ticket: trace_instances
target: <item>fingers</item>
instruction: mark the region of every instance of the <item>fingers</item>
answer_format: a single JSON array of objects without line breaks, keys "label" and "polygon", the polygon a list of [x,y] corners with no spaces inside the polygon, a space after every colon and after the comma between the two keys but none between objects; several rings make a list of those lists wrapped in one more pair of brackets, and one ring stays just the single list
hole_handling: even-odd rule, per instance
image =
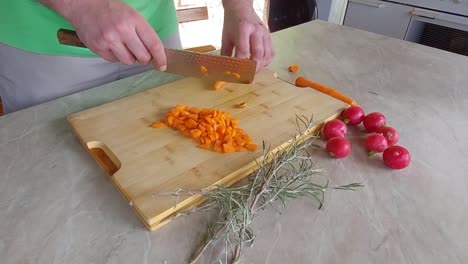
[{"label": "fingers", "polygon": [[110,62],[117,62],[119,61],[117,57],[115,56],[111,50],[104,50],[106,51],[102,51],[98,53],[101,57]]},{"label": "fingers", "polygon": [[127,47],[129,50],[140,64],[146,65],[151,61],[152,57],[152,56],[148,50],[143,42],[141,41],[136,32],[132,32],[134,33],[126,37],[125,43]]},{"label": "fingers", "polygon": [[136,60],[132,53],[129,50],[124,44],[123,42],[114,42],[111,46],[111,50],[114,56],[121,62],[128,65],[134,64]]},{"label": "fingers", "polygon": [[138,37],[144,45],[149,52],[151,56],[155,68],[161,71],[165,71],[167,67],[167,60],[165,50],[162,42],[153,29],[145,22],[141,22],[136,28],[136,32]]},{"label": "fingers", "polygon": [[264,67],[268,66],[271,62],[275,54],[275,52],[272,45],[271,37],[269,33],[268,33],[263,36],[264,55]]},{"label": "fingers", "polygon": [[257,61],[257,71],[265,66],[264,65],[264,56],[265,52],[264,51],[263,36],[260,34],[253,33],[250,37],[250,49],[251,59]]},{"label": "fingers", "polygon": [[245,59],[245,58],[249,58],[248,53],[249,55],[249,49],[250,43],[249,38],[250,40],[251,30],[248,29],[250,28],[244,27],[240,27],[240,31],[236,40],[235,41],[235,57]]},{"label": "fingers", "polygon": [[234,43],[229,40],[228,38],[224,37],[222,39],[221,53],[219,53],[223,56],[227,56],[231,57],[233,52],[234,47]]}]

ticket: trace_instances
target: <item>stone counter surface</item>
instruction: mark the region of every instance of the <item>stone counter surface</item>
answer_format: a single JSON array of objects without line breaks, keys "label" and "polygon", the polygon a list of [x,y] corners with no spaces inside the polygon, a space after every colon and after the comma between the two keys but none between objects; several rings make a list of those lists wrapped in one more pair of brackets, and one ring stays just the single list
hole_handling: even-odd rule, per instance
[{"label": "stone counter surface", "polygon": [[[337,89],[351,96],[369,112],[380,111],[387,116],[389,124],[400,131],[400,144],[410,149],[413,161],[409,167],[400,171],[387,170],[380,159],[369,159],[360,145],[361,141],[356,132],[352,139],[353,149],[350,156],[341,160],[330,159],[322,152],[315,153],[319,167],[324,168],[333,185],[362,182],[366,187],[356,192],[337,191],[327,194],[324,210],[318,211],[316,202],[306,198],[290,202],[283,216],[270,208],[254,221],[257,238],[253,247],[245,250],[245,263],[357,263],[468,263],[468,58],[423,46],[319,21],[315,21],[272,34],[277,56],[270,68],[287,79],[286,66],[295,63],[301,65],[301,74]],[[180,77],[152,71],[0,117],[0,263],[81,263],[185,263],[203,238],[207,216],[197,214],[178,218],[166,226],[154,232],[147,231],[129,206],[80,144],[65,119],[67,115],[175,80]],[[201,263],[216,263],[217,250],[209,250]]]}]

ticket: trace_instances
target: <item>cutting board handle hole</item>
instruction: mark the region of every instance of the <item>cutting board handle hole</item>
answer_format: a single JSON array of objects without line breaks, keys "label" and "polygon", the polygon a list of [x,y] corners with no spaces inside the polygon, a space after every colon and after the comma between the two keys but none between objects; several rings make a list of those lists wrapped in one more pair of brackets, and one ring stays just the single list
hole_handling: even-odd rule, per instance
[{"label": "cutting board handle hole", "polygon": [[110,149],[107,145],[101,142],[97,141],[87,142],[87,147],[88,147],[93,157],[97,162],[106,172],[110,176],[114,175],[121,167],[121,162]]}]

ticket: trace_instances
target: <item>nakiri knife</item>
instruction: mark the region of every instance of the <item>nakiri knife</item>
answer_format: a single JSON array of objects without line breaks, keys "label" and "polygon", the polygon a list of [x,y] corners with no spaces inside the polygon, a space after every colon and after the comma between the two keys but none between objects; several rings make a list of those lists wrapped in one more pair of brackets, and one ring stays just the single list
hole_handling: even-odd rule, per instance
[{"label": "nakiri knife", "polygon": [[[256,72],[256,62],[252,60],[235,58],[231,57],[207,54],[192,51],[172,49],[165,48],[168,63],[166,72],[177,74],[188,77],[202,78],[212,81],[219,81],[248,84],[252,83]],[[67,45],[86,48],[85,44],[82,43],[75,31],[66,29],[59,29],[57,32],[57,38],[62,45]]]}]

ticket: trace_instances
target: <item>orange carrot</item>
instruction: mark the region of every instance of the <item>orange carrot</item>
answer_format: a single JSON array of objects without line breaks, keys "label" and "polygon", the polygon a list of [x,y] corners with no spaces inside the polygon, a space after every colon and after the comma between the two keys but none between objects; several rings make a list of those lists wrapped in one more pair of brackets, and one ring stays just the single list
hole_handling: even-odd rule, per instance
[{"label": "orange carrot", "polygon": [[245,148],[252,151],[256,151],[257,149],[257,145],[252,143],[249,143],[245,145]]},{"label": "orange carrot", "polygon": [[236,104],[236,107],[239,108],[244,108],[248,105],[247,104],[246,102],[243,102]]},{"label": "orange carrot", "polygon": [[288,69],[289,71],[295,73],[299,71],[299,66],[296,64],[289,66]]},{"label": "orange carrot", "polygon": [[231,75],[231,72],[230,71],[226,71],[225,74],[227,75]]},{"label": "orange carrot", "polygon": [[232,75],[238,79],[240,79],[240,77],[241,77],[239,73],[232,72]]},{"label": "orange carrot", "polygon": [[208,71],[206,67],[204,66],[200,66],[200,72],[203,72],[201,73],[206,74]]},{"label": "orange carrot", "polygon": [[218,90],[222,88],[222,86],[226,83],[223,81],[215,81],[213,84],[213,88],[214,90]]},{"label": "orange carrot", "polygon": [[165,126],[165,123],[163,122],[155,122],[151,124],[151,127],[156,128],[161,128]]},{"label": "orange carrot", "polygon": [[239,123],[238,119],[232,118],[229,113],[214,109],[198,109],[193,107],[189,107],[181,105],[177,106],[169,110],[166,115],[164,122],[155,122],[154,124],[158,126],[162,125],[166,125],[178,130],[183,134],[195,140],[200,148],[205,149],[212,150],[216,152],[223,153],[239,152],[248,150],[253,151],[257,151],[257,146],[249,135],[243,130],[238,127]]},{"label": "orange carrot", "polygon": [[295,84],[296,86],[301,87],[309,87],[326,94],[337,99],[342,101],[350,105],[357,105],[357,103],[351,98],[334,89],[321,84],[308,79],[305,77],[301,76],[296,79]]}]

